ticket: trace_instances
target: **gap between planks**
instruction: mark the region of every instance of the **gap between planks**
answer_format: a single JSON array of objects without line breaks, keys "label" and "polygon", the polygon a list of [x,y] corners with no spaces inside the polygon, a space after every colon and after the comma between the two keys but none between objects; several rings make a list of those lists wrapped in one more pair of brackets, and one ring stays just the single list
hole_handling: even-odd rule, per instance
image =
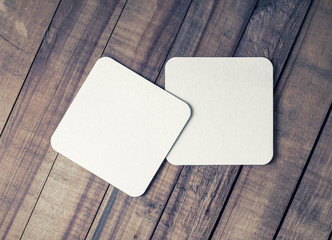
[{"label": "gap between planks", "polygon": [[292,203],[297,192],[310,162],[318,144],[324,130],[327,122],[331,113],[332,107],[332,102],[331,104],[320,129],[316,139],[309,155],[308,158],[296,185],[289,201],[281,220],[273,238],[274,240],[277,238],[285,219],[287,215],[288,210],[289,210]]},{"label": "gap between planks", "polygon": [[[40,49],[49,30],[49,27],[53,21],[55,15],[57,11],[62,0],[59,0],[58,4],[54,12],[48,27],[41,41],[34,57],[30,65],[26,75],[22,83],[18,93],[11,108],[9,113],[3,126],[1,130],[0,128],[0,140],[2,135],[2,134],[7,125],[8,121],[9,120],[15,106],[24,86],[28,76],[35,61],[38,53],[40,50]],[[2,35],[1,37],[3,38]]]},{"label": "gap between planks", "polygon": [[52,169],[53,169],[55,163],[59,155],[60,154],[57,154],[55,159],[52,164],[51,168],[47,176],[40,192],[34,205],[30,215],[27,221],[20,237],[21,240],[27,227],[33,213],[40,197],[44,188],[46,184]]}]

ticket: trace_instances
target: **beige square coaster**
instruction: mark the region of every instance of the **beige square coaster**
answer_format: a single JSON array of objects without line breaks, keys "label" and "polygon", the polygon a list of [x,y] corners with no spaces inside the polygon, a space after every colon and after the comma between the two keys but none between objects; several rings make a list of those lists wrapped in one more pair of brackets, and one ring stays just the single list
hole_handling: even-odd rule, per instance
[{"label": "beige square coaster", "polygon": [[51,141],[53,148],[57,151],[131,196],[138,196],[143,194],[175,141],[185,125],[190,116],[190,109],[188,105],[117,62],[109,58],[101,58],[95,65],[53,135]]},{"label": "beige square coaster", "polygon": [[242,164],[240,165],[265,164],[272,160],[273,152],[273,68],[271,62],[265,58],[172,58],[166,63],[165,78],[166,90],[185,101],[192,107],[192,116],[186,127],[167,157],[168,161],[174,164],[191,165],[225,165]]}]

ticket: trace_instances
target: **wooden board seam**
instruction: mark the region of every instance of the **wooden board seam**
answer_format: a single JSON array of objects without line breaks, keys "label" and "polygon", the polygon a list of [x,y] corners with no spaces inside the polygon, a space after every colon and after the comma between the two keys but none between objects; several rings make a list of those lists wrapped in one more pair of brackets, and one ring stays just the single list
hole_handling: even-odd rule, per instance
[{"label": "wooden board seam", "polygon": [[275,239],[277,238],[282,226],[285,219],[288,211],[293,201],[299,187],[301,183],[306,171],[308,166],[315,151],[323,132],[325,128],[325,126],[328,120],[331,113],[332,107],[332,103],[331,103],[321,127],[315,141],[313,146],[311,150],[307,160],[305,166],[304,166],[300,176],[294,189],[290,199],[284,212],[277,229],[273,239]]},{"label": "wooden board seam", "polygon": [[[39,51],[40,51],[41,47],[42,46],[46,36],[49,31],[49,28],[51,25],[62,0],[60,0],[54,12],[48,27],[44,34],[39,46],[33,59],[31,63],[27,73],[22,83],[19,91],[17,95],[9,113],[2,129],[0,129],[0,139],[7,125],[9,119],[12,114],[13,110],[22,91],[24,85],[34,64]],[[0,34],[0,37],[6,41],[7,42],[16,47],[20,50],[22,51],[21,49],[14,45],[2,36]],[[24,50],[23,52],[25,53]]]},{"label": "wooden board seam", "polygon": [[101,58],[103,56],[106,49],[111,38],[116,27],[118,23],[120,18],[121,18],[123,11],[125,8],[128,1],[129,0],[125,0],[123,7],[124,8],[122,8],[117,20],[116,21],[116,22],[113,28],[107,41],[101,54]]},{"label": "wooden board seam", "polygon": [[49,172],[39,193],[36,201],[33,207],[29,217],[25,225],[21,235],[20,238],[21,240],[23,236],[26,229],[31,218],[36,206],[41,195],[46,184],[52,169],[53,169],[53,167],[57,158],[58,158],[58,154],[57,153],[55,160],[53,162]]},{"label": "wooden board seam", "polygon": [[[293,50],[298,39],[301,31],[303,28],[305,21],[307,18],[312,5],[313,1],[311,0],[306,13],[300,26],[296,36],[292,45],[287,56],[283,66],[281,70],[278,78],[275,83],[274,90],[276,89],[280,80],[284,73],[285,68],[284,66],[287,66],[289,62],[290,56],[293,51]],[[308,27],[305,31],[305,33],[307,33],[309,29]],[[315,9],[312,15],[312,16],[315,14],[316,10],[317,9]],[[296,62],[293,62],[293,66],[294,64]],[[296,54],[299,54],[300,50],[299,52]],[[303,43],[302,41],[301,46]],[[287,73],[290,74],[291,72]],[[311,19],[310,20],[311,22]],[[288,76],[287,77],[288,79]]]},{"label": "wooden board seam", "polygon": [[[170,199],[171,195],[174,190],[175,187],[178,180],[181,175],[183,168],[183,166],[180,171],[179,171],[175,181],[174,180],[174,184],[168,197],[165,203],[158,219],[151,234],[150,240],[151,240],[157,228],[159,221],[160,221],[164,211]],[[163,161],[167,161],[166,159]]]},{"label": "wooden board seam", "polygon": [[230,190],[227,194],[227,196],[225,200],[225,202],[222,207],[217,219],[216,220],[210,234],[208,239],[211,240],[218,226],[218,224],[223,214],[229,200],[237,182],[242,170],[243,166],[240,166],[235,178],[231,186]]},{"label": "wooden board seam", "polygon": [[244,35],[249,24],[250,20],[254,13],[257,7],[258,3],[259,0],[257,0],[255,5],[253,9],[252,10],[251,14],[247,23],[245,27],[242,29],[242,33],[237,42],[234,49],[233,50],[232,55],[231,53],[232,58],[234,56],[237,49]]},{"label": "wooden board seam", "polygon": [[87,239],[87,237],[95,220],[99,211],[103,201],[104,201],[105,197],[110,186],[110,184],[108,184],[108,185],[105,192],[104,193],[104,194],[95,214],[86,234],[84,238],[85,239]]}]

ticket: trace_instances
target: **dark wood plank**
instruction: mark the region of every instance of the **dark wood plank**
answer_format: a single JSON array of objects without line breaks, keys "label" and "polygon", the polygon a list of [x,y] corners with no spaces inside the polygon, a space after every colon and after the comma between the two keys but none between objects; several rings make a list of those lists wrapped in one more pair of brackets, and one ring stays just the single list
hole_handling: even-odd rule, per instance
[{"label": "dark wood plank", "polygon": [[244,166],[241,173],[212,239],[272,239],[276,231],[289,202],[298,180],[305,165],[332,100],[331,62],[332,48],[331,14],[332,6],[331,1],[323,0],[321,1],[314,1],[304,25],[275,92],[275,155],[272,163],[265,166]]},{"label": "dark wood plank", "polygon": [[21,87],[32,63],[35,55],[39,47],[58,4],[59,0],[50,1],[35,0],[31,1],[1,1],[0,4],[0,86],[0,132],[1,132],[9,115]]},{"label": "dark wood plank", "polygon": [[[180,168],[169,164],[165,162],[159,171],[145,195],[139,198],[131,198],[114,188],[110,187],[104,200],[89,234],[88,239],[100,238],[115,239],[148,239],[151,237],[169,196],[176,181]],[[173,49],[178,49],[173,51],[183,50],[183,54],[190,54],[196,49],[197,41],[204,41],[216,48],[220,48],[223,54],[228,55],[232,53],[237,45],[237,41],[242,35],[256,1],[238,1],[236,2],[228,0],[220,1],[201,1],[195,0],[192,3],[182,26],[175,41]],[[220,38],[230,38],[221,45]],[[161,66],[159,66],[156,73],[152,75],[156,77]],[[188,45],[183,45],[183,39]],[[178,48],[182,45],[185,48]]]},{"label": "dark wood plank", "polygon": [[328,239],[332,231],[332,149],[332,116],[330,112],[330,115],[325,126],[316,148],[311,158],[295,196],[288,211],[279,233],[276,239],[308,239],[323,240]]},{"label": "dark wood plank", "polygon": [[[24,237],[30,239],[35,239],[45,235],[45,238],[63,238],[61,237],[80,238],[86,235],[103,195],[106,191],[107,183],[94,176],[68,160],[61,156],[56,161],[41,195],[25,231]],[[190,4],[190,0],[180,1],[164,1],[128,0],[105,50],[104,55],[112,57],[132,68],[149,79],[155,78],[165,59]]]},{"label": "dark wood plank", "polygon": [[110,56],[122,63],[149,80],[154,82],[164,62],[168,52],[173,42],[190,4],[191,0],[166,1],[156,0],[138,0],[134,1],[128,1],[126,7],[105,51],[105,56]]},{"label": "dark wood plank", "polygon": [[[0,204],[1,208],[0,215],[0,236],[5,239],[18,239],[22,233],[57,154],[50,146],[50,137],[65,111],[78,88],[96,60],[100,57],[120,13],[123,3],[119,1],[97,1],[93,0],[77,1],[65,0],[62,1],[48,30],[14,108],[1,137],[0,150]],[[37,230],[31,239],[37,239],[42,237]],[[58,210],[52,205],[47,211]],[[85,209],[83,204],[83,209],[88,215],[89,211]],[[86,218],[92,222],[93,216]],[[102,193],[93,198],[102,197]],[[73,221],[80,221],[79,217]],[[94,208],[94,204],[88,207]],[[73,232],[73,237],[77,233]]]},{"label": "dark wood plank", "polygon": [[[178,181],[163,214],[153,237],[155,239],[208,239],[221,210],[224,204],[233,182],[239,170],[239,166],[185,166],[183,169]],[[259,1],[255,10],[235,52],[235,56],[264,56],[270,59],[277,68],[281,68],[286,59],[305,15],[309,7],[310,1],[295,1],[291,3],[288,1],[279,1],[276,5],[272,6],[263,4],[263,1]],[[211,48],[211,44],[207,43],[206,45],[200,45],[200,52],[196,53],[204,56],[203,50]],[[280,71],[276,71],[276,77],[280,75]],[[272,28],[273,34],[270,33]]]}]

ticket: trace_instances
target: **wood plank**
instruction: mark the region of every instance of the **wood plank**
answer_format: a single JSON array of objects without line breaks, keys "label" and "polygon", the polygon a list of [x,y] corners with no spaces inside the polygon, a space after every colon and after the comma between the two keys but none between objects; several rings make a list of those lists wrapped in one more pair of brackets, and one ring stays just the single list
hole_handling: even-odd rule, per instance
[{"label": "wood plank", "polygon": [[27,74],[46,31],[57,7],[59,0],[50,1],[36,0],[31,1],[0,1],[0,88],[0,132],[1,132],[9,115],[13,105]]},{"label": "wood plank", "polygon": [[[93,0],[78,1],[64,0],[60,4],[58,9],[45,37],[10,117],[1,137],[0,152],[0,236],[5,239],[19,239],[22,233],[57,154],[50,148],[50,137],[80,85],[95,62],[100,56],[106,44],[122,8],[123,2],[111,0],[102,2]],[[48,211],[56,210],[52,205]],[[35,239],[43,236],[35,234]],[[87,193],[87,198],[92,194]]]},{"label": "wood plank", "polygon": [[[52,170],[25,231],[24,238],[30,239],[47,238],[60,238],[65,237],[76,238],[80,238],[84,237],[89,229],[90,225],[105,192],[108,184],[79,167],[63,157],[59,156]],[[144,73],[147,78],[152,79],[158,70],[151,71],[151,69],[159,69],[164,60],[182,22],[190,2],[191,1],[162,1],[130,0],[126,4],[124,9],[105,50],[104,55],[109,56],[121,61],[129,67],[133,66],[134,70],[139,70],[140,75]],[[138,69],[145,69],[145,64],[150,71],[145,72]],[[151,58],[158,53],[158,59]],[[162,29],[167,29],[166,33],[160,31]],[[146,52],[150,52],[148,55],[144,54]],[[159,38],[155,39],[158,34]]]},{"label": "wood plank", "polygon": [[323,1],[314,1],[288,62],[285,70],[276,89],[275,96],[275,155],[272,163],[265,166],[244,166],[241,173],[212,239],[272,239],[286,209],[298,180],[305,165],[332,100],[331,64],[332,48],[332,32],[330,27],[332,5],[331,1],[321,0]]},{"label": "wood plank", "polygon": [[108,190],[89,233],[86,239],[149,239],[151,235],[166,202],[170,189],[173,183],[171,178],[166,173],[170,174],[171,177],[176,176],[177,172],[174,167],[164,162],[162,167],[153,180],[146,193],[142,197],[132,198],[115,188],[110,186]]},{"label": "wood plank", "polygon": [[[110,187],[104,200],[89,234],[88,239],[104,238],[111,239],[149,239],[152,234],[166,203],[176,181],[180,168],[169,164],[165,162],[159,171],[145,195],[139,198],[131,198],[114,188]],[[173,54],[179,54],[179,50],[184,54],[190,55],[196,48],[200,39],[215,48],[219,48],[222,53],[226,55],[233,52],[237,44],[237,40],[242,35],[256,1],[238,1],[235,3],[229,0],[219,1],[202,1],[194,0],[191,5],[186,17],[173,46]],[[220,46],[220,38],[228,39]],[[184,39],[187,44],[182,45],[185,48],[180,47]],[[152,75],[156,77],[157,73]]]},{"label": "wood plank", "polygon": [[105,56],[110,56],[144,77],[154,82],[164,62],[168,52],[172,44],[189,7],[191,0],[166,1],[156,0],[137,0],[135,1],[128,1],[126,7],[105,51]]},{"label": "wood plank", "polygon": [[[59,155],[54,165],[52,173],[48,178],[43,191],[40,197],[24,232],[22,239],[83,239],[86,235],[101,201],[108,186],[106,182],[86,171],[73,162],[64,157]],[[72,186],[76,186],[74,189]]]},{"label": "wood plank", "polygon": [[[176,239],[208,239],[234,181],[240,166],[185,166],[174,189],[152,239],[161,239],[165,238]],[[305,15],[309,7],[310,1],[295,1],[291,3],[288,1],[279,1],[276,6],[264,5],[262,1],[259,1],[255,10],[235,52],[235,56],[264,56],[271,59],[276,69],[281,68],[286,59]],[[211,47],[211,44],[200,45],[201,53],[204,57],[203,49]],[[279,77],[280,71],[277,71],[275,77]]]},{"label": "wood plank", "polygon": [[331,149],[332,143],[332,116],[330,111],[329,117],[313,154],[294,198],[288,211],[279,233],[276,239],[312,239],[321,240],[329,239],[329,236],[332,231],[332,164],[332,153]]}]

